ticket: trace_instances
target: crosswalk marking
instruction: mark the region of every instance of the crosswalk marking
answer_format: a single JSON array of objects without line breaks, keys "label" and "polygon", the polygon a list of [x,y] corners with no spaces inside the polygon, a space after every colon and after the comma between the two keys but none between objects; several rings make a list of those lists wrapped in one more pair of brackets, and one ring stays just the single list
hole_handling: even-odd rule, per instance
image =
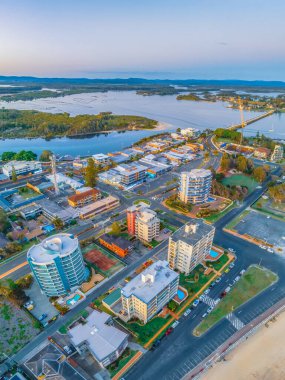
[{"label": "crosswalk marking", "polygon": [[237,330],[239,330],[244,327],[244,323],[231,312],[232,313],[229,313],[226,317]]},{"label": "crosswalk marking", "polygon": [[209,306],[214,307],[216,306],[216,301],[208,296],[206,295],[202,295],[200,298],[200,300]]}]

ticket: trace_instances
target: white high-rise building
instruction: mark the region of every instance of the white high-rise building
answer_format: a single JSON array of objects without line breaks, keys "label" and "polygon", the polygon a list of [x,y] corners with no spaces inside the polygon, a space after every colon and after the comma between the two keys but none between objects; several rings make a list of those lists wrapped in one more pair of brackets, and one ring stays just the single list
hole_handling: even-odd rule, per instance
[{"label": "white high-rise building", "polygon": [[204,169],[194,169],[189,172],[182,172],[181,175],[180,180],[179,197],[182,202],[187,203],[191,203],[195,204],[204,203],[208,200],[211,188],[212,180],[212,174],[210,170]]},{"label": "white high-rise building", "polygon": [[159,236],[160,228],[160,221],[155,211],[152,210],[147,208],[143,208],[143,209],[137,212],[135,220],[135,234],[139,240],[143,241],[144,242],[151,242],[151,241]]},{"label": "white high-rise building", "polygon": [[284,153],[283,146],[279,145],[275,145],[274,150],[271,156],[270,160],[274,162],[281,161],[283,158]]},{"label": "white high-rise building", "polygon": [[189,223],[179,229],[171,235],[169,239],[168,258],[169,265],[172,270],[176,269],[187,275],[199,264],[202,262],[209,253],[211,249],[215,232],[215,227],[206,223],[201,219],[191,219]]}]

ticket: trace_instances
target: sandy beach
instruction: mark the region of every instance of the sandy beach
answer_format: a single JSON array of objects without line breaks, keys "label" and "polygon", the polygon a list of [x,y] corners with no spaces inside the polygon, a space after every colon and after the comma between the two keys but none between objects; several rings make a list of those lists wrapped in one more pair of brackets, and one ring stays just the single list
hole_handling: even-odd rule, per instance
[{"label": "sandy beach", "polygon": [[276,322],[269,322],[268,327],[263,327],[254,335],[250,337],[227,356],[225,361],[218,363],[203,376],[201,380],[285,380],[285,312],[276,317]]}]

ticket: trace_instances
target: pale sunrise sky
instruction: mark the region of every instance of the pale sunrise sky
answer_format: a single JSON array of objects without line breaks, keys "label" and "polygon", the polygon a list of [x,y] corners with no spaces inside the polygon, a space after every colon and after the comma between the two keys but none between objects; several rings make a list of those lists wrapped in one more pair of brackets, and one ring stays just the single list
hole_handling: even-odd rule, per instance
[{"label": "pale sunrise sky", "polygon": [[0,0],[0,75],[21,75],[102,78],[131,76],[161,78],[242,79],[285,80],[285,0],[241,0],[237,1],[229,0],[79,0]]}]

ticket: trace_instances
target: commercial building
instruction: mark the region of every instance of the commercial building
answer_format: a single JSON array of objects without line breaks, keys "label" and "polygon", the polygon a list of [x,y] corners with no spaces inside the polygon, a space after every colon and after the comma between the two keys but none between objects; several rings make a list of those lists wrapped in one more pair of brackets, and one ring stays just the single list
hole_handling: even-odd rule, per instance
[{"label": "commercial building", "polygon": [[84,324],[79,324],[68,331],[72,343],[80,354],[87,352],[90,352],[98,363],[104,368],[119,358],[128,345],[128,335],[122,331],[113,326],[112,317],[108,314],[94,310],[86,319]]},{"label": "commercial building", "polygon": [[135,234],[137,238],[143,242],[151,242],[151,241],[159,236],[160,228],[160,221],[155,211],[145,208],[137,212],[136,216],[135,225]]},{"label": "commercial building", "polygon": [[121,290],[122,306],[121,318],[128,320],[134,317],[140,319],[143,323],[147,323],[151,318],[161,311],[164,306],[177,294],[179,279],[179,274],[169,268],[168,262],[164,260],[159,260],[151,265],[140,274],[134,278]]},{"label": "commercial building", "polygon": [[110,157],[107,155],[101,153],[99,154],[92,155],[93,161],[94,159],[95,164],[100,165],[106,165],[110,164],[111,160],[110,162]]},{"label": "commercial building", "polygon": [[13,160],[5,164],[2,168],[3,174],[10,178],[12,177],[12,173],[14,169],[16,174],[18,176],[22,176],[30,174],[38,173],[42,172],[42,166],[40,162],[36,161],[17,161]]},{"label": "commercial building", "polygon": [[128,164],[122,164],[116,167],[115,169],[120,175],[120,181],[123,185],[127,186],[132,185],[139,182],[144,180],[146,176],[146,167],[137,163],[132,163]]},{"label": "commercial building", "polygon": [[71,207],[80,207],[84,206],[84,205],[95,201],[101,198],[101,193],[99,190],[95,189],[89,189],[87,190],[82,192],[78,192],[75,194],[68,197],[68,202]]},{"label": "commercial building", "polygon": [[207,202],[210,193],[212,180],[212,174],[210,170],[204,169],[194,169],[189,172],[182,172],[180,177],[180,181],[179,196],[180,200],[185,203],[190,203],[197,204]]},{"label": "commercial building", "polygon": [[119,200],[116,198],[112,196],[108,196],[108,197],[98,200],[95,202],[87,205],[83,207],[79,210],[79,216],[81,219],[85,219],[92,218],[98,214],[109,210],[119,205]]},{"label": "commercial building", "polygon": [[125,239],[121,237],[117,237],[109,234],[105,234],[99,237],[99,243],[113,252],[119,256],[123,258],[132,250],[132,245],[129,240]]},{"label": "commercial building", "polygon": [[274,150],[271,156],[270,160],[274,162],[277,162],[282,160],[283,158],[284,153],[283,146],[279,145],[275,145]]},{"label": "commercial building", "polygon": [[65,295],[71,290],[81,285],[85,278],[85,268],[83,259],[78,240],[73,235],[62,233],[45,239],[40,243],[31,247],[27,254],[27,260],[30,266],[31,270],[41,289],[48,297]]},{"label": "commercial building", "polygon": [[[65,175],[61,173],[57,173],[56,176],[56,181],[59,187],[66,185],[69,186],[74,189],[74,190],[82,187],[83,185],[82,183]],[[54,175],[48,175],[47,177],[54,185],[55,178],[54,180]]]},{"label": "commercial building", "polygon": [[201,263],[210,252],[212,245],[215,232],[215,228],[211,225],[207,224],[201,219],[193,219],[188,223],[179,229],[171,235],[169,239],[168,258],[169,265],[172,270],[176,269],[187,275],[199,264]]},{"label": "commercial building", "polygon": [[31,203],[31,204],[25,206],[20,209],[20,215],[26,220],[32,219],[38,217],[41,213],[42,215],[42,207],[39,205],[35,203]]}]

